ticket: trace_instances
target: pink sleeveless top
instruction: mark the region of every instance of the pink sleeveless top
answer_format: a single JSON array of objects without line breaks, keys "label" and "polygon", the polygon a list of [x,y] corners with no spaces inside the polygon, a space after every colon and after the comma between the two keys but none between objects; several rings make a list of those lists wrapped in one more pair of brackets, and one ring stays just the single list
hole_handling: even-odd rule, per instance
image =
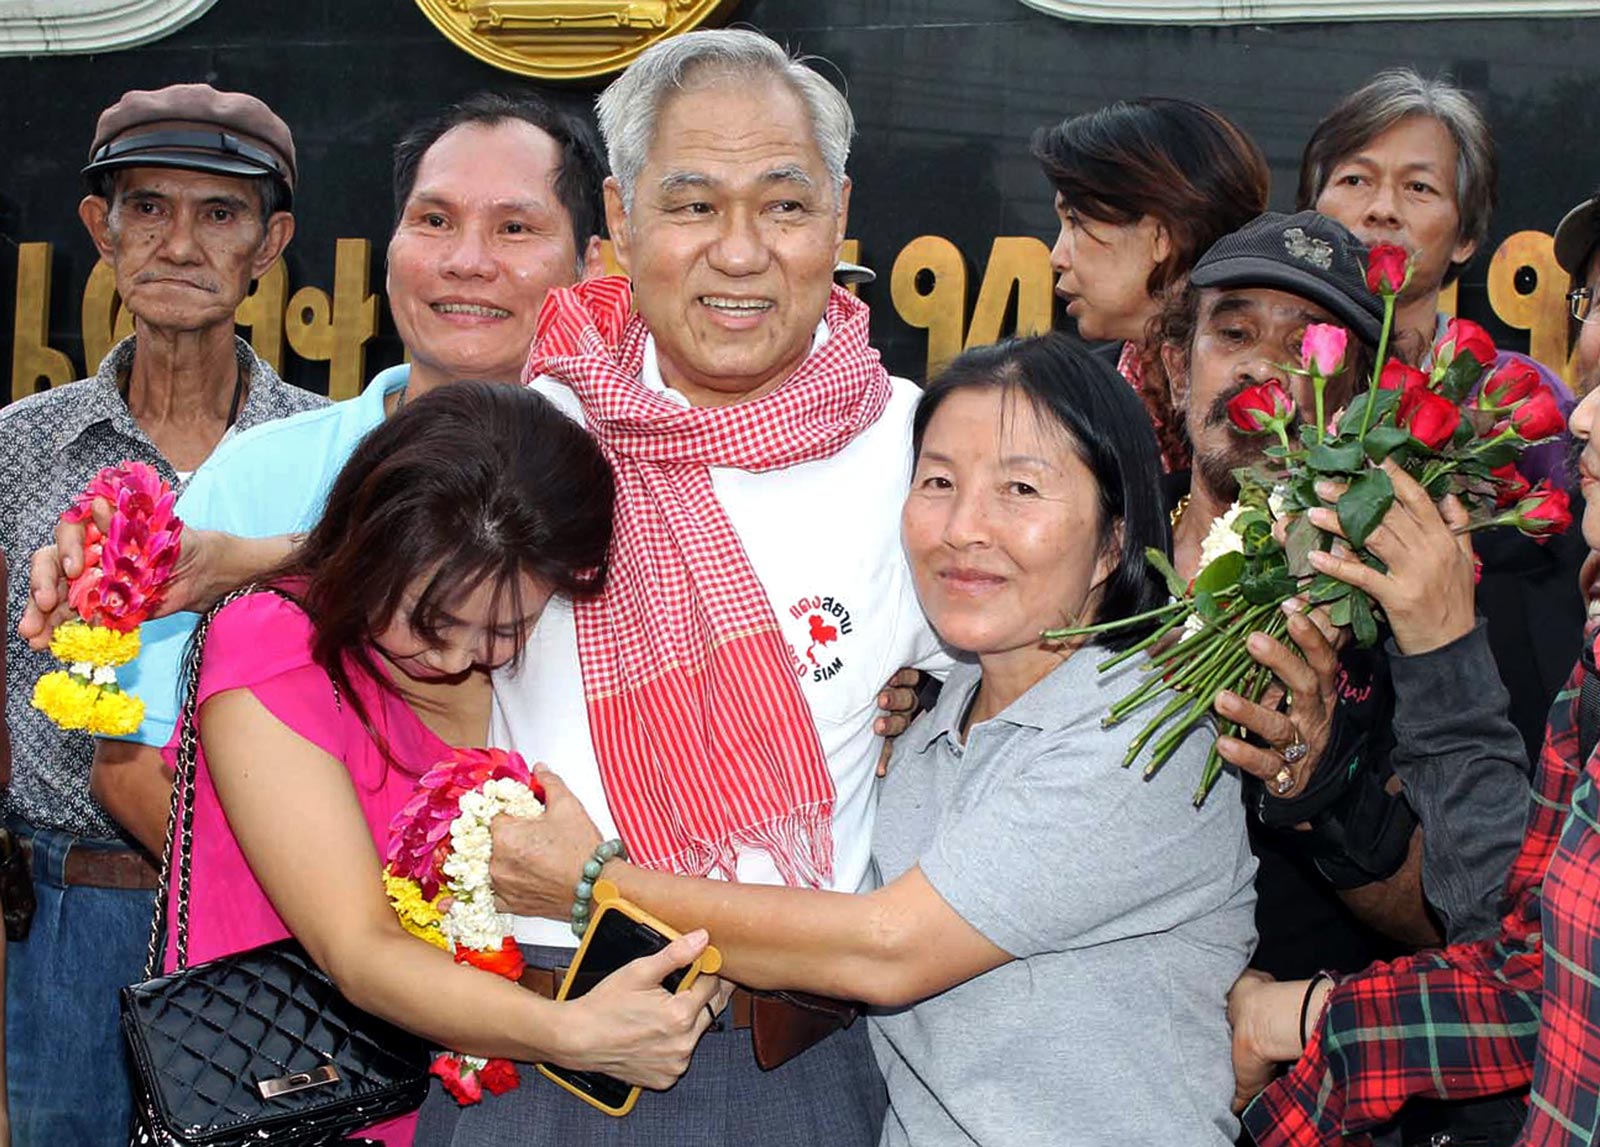
[{"label": "pink sleeveless top", "polygon": [[[247,689],[287,728],[345,764],[380,856],[386,848],[389,822],[414,791],[419,776],[451,751],[404,702],[365,680],[354,685],[377,731],[385,738],[398,768],[388,764],[349,704],[337,704],[332,679],[311,660],[313,633],[308,617],[295,605],[270,592],[260,592],[231,603],[215,618],[205,648],[198,694],[199,703],[224,690]],[[211,780],[202,747],[198,761],[194,819],[188,955],[190,965],[285,938],[290,934],[252,873],[230,829]],[[407,1116],[363,1132],[394,1147],[410,1147],[416,1116]],[[176,890],[169,897],[169,934],[165,968],[174,967]],[[304,879],[318,879],[318,858],[307,856]],[[169,767],[176,762],[177,733],[163,751]]]}]

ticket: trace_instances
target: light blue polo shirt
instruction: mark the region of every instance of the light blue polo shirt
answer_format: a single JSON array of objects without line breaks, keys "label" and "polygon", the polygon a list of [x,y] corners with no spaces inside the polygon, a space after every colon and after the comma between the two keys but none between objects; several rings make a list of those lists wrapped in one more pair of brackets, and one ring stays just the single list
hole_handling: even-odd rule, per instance
[{"label": "light blue polo shirt", "polygon": [[[318,520],[334,480],[362,438],[384,420],[386,395],[408,383],[410,366],[402,364],[379,373],[358,397],[251,428],[219,446],[194,474],[176,504],[177,514],[188,526],[256,538],[308,531]],[[145,624],[141,629],[141,651],[135,662],[119,671],[119,684],[145,701],[145,721],[129,740],[164,747],[174,730],[180,706],[179,681],[184,652],[199,615],[185,611]]]}]

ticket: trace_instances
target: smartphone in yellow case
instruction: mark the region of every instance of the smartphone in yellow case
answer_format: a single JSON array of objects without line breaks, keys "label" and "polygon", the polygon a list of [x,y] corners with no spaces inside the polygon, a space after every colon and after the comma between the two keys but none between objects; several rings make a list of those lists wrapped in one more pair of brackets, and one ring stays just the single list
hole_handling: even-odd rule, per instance
[{"label": "smartphone in yellow case", "polygon": [[[603,880],[595,882],[591,921],[555,999],[560,1000],[580,998],[605,977],[635,959],[661,951],[681,934],[621,896],[613,883]],[[620,1117],[630,1113],[642,1089],[600,1072],[576,1071],[554,1065],[538,1064],[536,1070],[557,1084],[607,1114]],[[709,944],[697,959],[684,968],[675,969],[662,982],[663,988],[674,995],[689,988],[702,973],[714,974],[721,968],[721,954]]]}]

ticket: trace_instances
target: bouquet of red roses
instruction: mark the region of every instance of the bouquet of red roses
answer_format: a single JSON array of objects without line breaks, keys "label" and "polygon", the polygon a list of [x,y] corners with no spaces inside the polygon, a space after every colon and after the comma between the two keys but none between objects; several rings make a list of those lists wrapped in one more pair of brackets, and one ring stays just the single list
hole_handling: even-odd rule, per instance
[{"label": "bouquet of red roses", "polygon": [[[1162,553],[1150,550],[1147,557],[1168,581],[1173,600],[1165,607],[1122,621],[1048,633],[1054,639],[1104,632],[1156,621],[1152,635],[1099,666],[1102,672],[1141,652],[1152,651],[1148,679],[1107,713],[1108,727],[1159,700],[1164,703],[1130,744],[1123,764],[1128,765],[1149,745],[1148,778],[1161,767],[1196,724],[1210,717],[1217,694],[1226,689],[1257,701],[1267,692],[1272,675],[1249,656],[1244,643],[1253,631],[1284,637],[1283,603],[1295,596],[1328,609],[1331,620],[1368,646],[1378,639],[1378,609],[1365,592],[1314,570],[1307,554],[1333,547],[1335,536],[1312,525],[1303,511],[1325,504],[1316,486],[1327,479],[1343,489],[1332,504],[1353,556],[1377,570],[1385,567],[1363,544],[1394,502],[1394,486],[1381,463],[1391,459],[1437,499],[1453,492],[1469,513],[1469,530],[1508,524],[1538,539],[1562,531],[1571,522],[1567,493],[1544,482],[1532,488],[1514,465],[1527,446],[1560,433],[1565,421],[1553,394],[1530,365],[1514,360],[1489,373],[1498,353],[1486,331],[1468,320],[1451,320],[1434,347],[1429,371],[1385,359],[1398,295],[1411,273],[1404,249],[1380,244],[1369,255],[1367,284],[1383,300],[1385,316],[1371,385],[1330,418],[1324,408],[1325,383],[1344,366],[1348,334],[1342,327],[1313,324],[1304,333],[1300,362],[1288,368],[1311,381],[1315,411],[1303,422],[1288,391],[1276,380],[1248,388],[1229,402],[1229,420],[1244,433],[1276,436],[1259,464],[1235,472],[1241,491],[1233,506],[1215,521],[1202,545],[1201,569],[1186,585]],[[1220,774],[1222,760],[1213,746],[1193,803],[1200,805]],[[1237,726],[1223,720],[1220,733],[1237,736]]]}]

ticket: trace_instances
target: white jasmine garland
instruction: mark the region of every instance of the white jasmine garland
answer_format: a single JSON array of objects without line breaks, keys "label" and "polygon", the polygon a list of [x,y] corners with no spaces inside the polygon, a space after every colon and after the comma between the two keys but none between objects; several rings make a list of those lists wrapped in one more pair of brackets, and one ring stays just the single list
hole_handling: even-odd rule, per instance
[{"label": "white jasmine garland", "polygon": [[444,931],[457,950],[497,951],[511,931],[510,917],[496,910],[489,872],[492,849],[490,826],[496,816],[533,817],[543,813],[543,805],[526,784],[509,778],[488,780],[481,789],[461,795],[458,816],[450,823],[451,853],[441,867],[453,902],[444,919]]},{"label": "white jasmine garland", "polygon": [[1244,553],[1244,539],[1234,528],[1234,524],[1245,508],[1236,501],[1224,513],[1213,520],[1207,533],[1202,542],[1198,569],[1203,570],[1219,557],[1229,553]]}]

